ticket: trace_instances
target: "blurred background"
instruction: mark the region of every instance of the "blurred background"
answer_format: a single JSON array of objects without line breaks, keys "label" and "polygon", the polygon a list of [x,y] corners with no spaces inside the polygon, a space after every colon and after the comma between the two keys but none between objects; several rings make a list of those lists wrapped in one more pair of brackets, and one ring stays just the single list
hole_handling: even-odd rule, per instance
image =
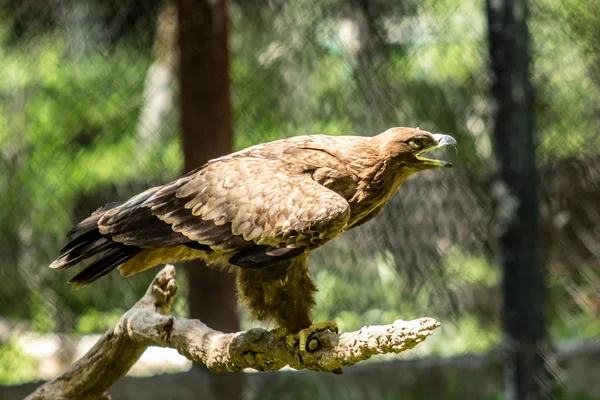
[{"label": "blurred background", "polygon": [[[265,374],[217,375],[193,366],[174,351],[149,349],[127,377],[110,390],[114,399],[231,399],[504,399],[510,396],[510,355],[518,339],[507,316],[519,314],[547,374],[542,380],[551,386],[552,399],[600,399],[600,89],[600,2],[579,0],[533,0],[529,2],[530,63],[525,88],[532,101],[513,110],[527,118],[522,131],[503,126],[495,63],[504,53],[495,53],[488,26],[494,27],[494,11],[479,0],[404,1],[382,0],[209,1],[71,0],[0,0],[0,398],[17,399],[32,391],[39,382],[57,376],[92,345],[97,338],[143,295],[157,268],[124,280],[116,272],[79,291],[65,283],[74,273],[49,270],[72,225],[106,202],[123,200],[151,186],[164,183],[211,158],[254,144],[300,134],[373,135],[393,126],[413,126],[454,136],[461,145],[458,154],[447,154],[456,168],[423,173],[407,182],[377,219],[344,235],[311,255],[311,273],[319,288],[315,321],[335,319],[342,331],[425,316],[437,318],[443,325],[414,350],[398,356],[379,357],[346,370],[344,376],[289,371]],[[199,318],[214,328],[231,331],[258,326],[244,309],[237,307],[231,277],[193,265],[177,268],[181,288],[173,314]],[[506,171],[513,150],[515,159],[527,157],[534,196],[530,196],[534,219],[521,221],[533,246],[514,251],[533,261],[516,268],[512,260],[511,239],[521,198],[511,195],[505,183]],[[512,138],[518,148],[502,152],[502,139]],[[509,276],[530,271],[514,286]],[[532,294],[534,302],[513,303]]]}]

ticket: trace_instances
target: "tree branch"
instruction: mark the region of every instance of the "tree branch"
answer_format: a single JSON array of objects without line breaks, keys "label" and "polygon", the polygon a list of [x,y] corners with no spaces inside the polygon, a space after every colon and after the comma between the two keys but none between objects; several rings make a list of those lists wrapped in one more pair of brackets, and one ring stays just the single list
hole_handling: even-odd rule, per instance
[{"label": "tree branch", "polygon": [[258,328],[236,333],[224,333],[211,329],[200,321],[168,316],[178,288],[175,278],[175,268],[169,264],[157,274],[144,297],[122,316],[116,324],[104,334],[92,349],[60,376],[38,388],[28,399],[110,399],[106,392],[110,386],[123,377],[149,345],[175,348],[180,353],[189,359],[203,364],[215,371],[241,372],[244,368],[251,368],[261,371],[273,371],[288,365],[296,369],[305,369],[313,371],[339,372],[342,366],[349,366],[377,354],[398,353],[412,348],[429,336],[440,324],[432,318],[422,318],[412,321],[396,321],[390,325],[364,327],[358,331],[340,334],[321,332],[313,334],[308,347],[316,350],[300,351],[297,344],[292,342],[276,330],[268,331]]}]

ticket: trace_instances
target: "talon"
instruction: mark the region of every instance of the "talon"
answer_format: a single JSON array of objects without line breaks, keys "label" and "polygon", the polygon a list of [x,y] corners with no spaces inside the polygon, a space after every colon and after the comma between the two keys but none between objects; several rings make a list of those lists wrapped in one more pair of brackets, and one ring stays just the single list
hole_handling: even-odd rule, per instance
[{"label": "talon", "polygon": [[310,337],[313,333],[320,332],[327,332],[338,333],[338,327],[335,321],[328,321],[320,323],[314,324],[306,328],[301,330],[297,333],[287,337],[296,336],[299,342],[299,348],[301,352],[305,352],[309,350],[313,351],[318,348],[319,343],[311,343],[314,341],[310,341],[310,345],[308,346]]},{"label": "talon", "polygon": [[311,339],[308,343],[308,350],[312,351],[316,351],[320,346],[320,344],[318,340],[316,339]]},{"label": "talon", "polygon": [[297,344],[298,343],[298,339],[297,335],[291,334],[289,334],[286,338],[286,345],[288,349],[290,349],[294,348]]},{"label": "talon", "polygon": [[338,333],[338,327],[335,321],[328,321],[320,323],[314,324],[293,334],[285,327],[278,328],[273,331],[276,341],[285,338],[288,349],[291,349],[297,346],[301,352],[314,351],[320,347],[319,341],[315,339],[310,340],[311,334],[319,332],[327,332]]}]

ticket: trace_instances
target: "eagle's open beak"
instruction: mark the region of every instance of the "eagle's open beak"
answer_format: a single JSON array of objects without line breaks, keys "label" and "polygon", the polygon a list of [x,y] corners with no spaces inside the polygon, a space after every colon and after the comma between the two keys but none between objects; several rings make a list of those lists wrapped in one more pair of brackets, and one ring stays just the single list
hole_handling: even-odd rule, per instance
[{"label": "eagle's open beak", "polygon": [[426,153],[444,146],[457,146],[457,141],[451,136],[443,134],[432,134],[435,140],[434,144],[427,148],[422,150],[416,155],[417,159],[425,162],[432,167],[453,167],[453,164],[447,161],[426,158],[421,156]]}]

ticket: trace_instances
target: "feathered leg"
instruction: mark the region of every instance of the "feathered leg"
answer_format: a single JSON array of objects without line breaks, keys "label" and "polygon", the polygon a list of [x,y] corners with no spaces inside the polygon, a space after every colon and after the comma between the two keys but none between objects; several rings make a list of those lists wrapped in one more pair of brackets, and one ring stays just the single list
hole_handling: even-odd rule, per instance
[{"label": "feathered leg", "polygon": [[332,330],[337,331],[335,324],[330,322],[311,326],[312,320],[311,314],[315,304],[314,294],[317,290],[308,273],[307,255],[303,255],[274,266],[254,269],[238,269],[237,282],[240,298],[249,308],[255,317],[262,321],[275,320],[279,327],[283,328],[284,332],[297,335],[302,350],[306,350],[306,343],[310,334],[315,331]]},{"label": "feathered leg", "polygon": [[315,305],[314,298],[316,287],[308,274],[307,257],[303,255],[274,266],[252,269],[238,269],[237,280],[239,294],[242,300],[249,308],[255,317],[261,321],[275,320],[279,327],[283,327],[294,333],[311,325],[311,317],[312,309]]}]

